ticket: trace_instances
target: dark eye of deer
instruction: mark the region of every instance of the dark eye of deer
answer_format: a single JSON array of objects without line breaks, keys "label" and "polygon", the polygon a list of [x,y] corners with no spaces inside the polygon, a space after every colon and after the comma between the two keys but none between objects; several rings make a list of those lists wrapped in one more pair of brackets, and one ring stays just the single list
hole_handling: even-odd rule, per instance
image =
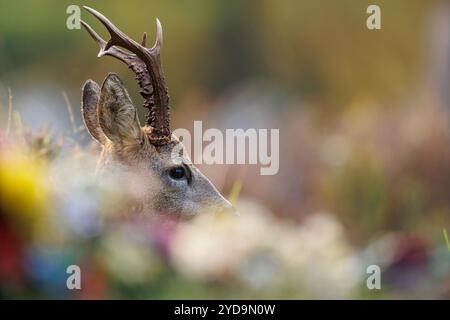
[{"label": "dark eye of deer", "polygon": [[185,168],[181,166],[176,166],[178,167],[171,168],[169,172],[169,176],[173,179],[178,180],[185,178],[186,176]]}]

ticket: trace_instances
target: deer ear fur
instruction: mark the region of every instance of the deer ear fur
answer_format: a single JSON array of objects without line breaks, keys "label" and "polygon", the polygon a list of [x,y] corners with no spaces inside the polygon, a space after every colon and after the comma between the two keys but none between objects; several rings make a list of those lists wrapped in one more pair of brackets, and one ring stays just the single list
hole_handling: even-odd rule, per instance
[{"label": "deer ear fur", "polygon": [[103,132],[113,143],[120,144],[134,143],[142,139],[142,133],[138,118],[137,111],[119,77],[114,73],[110,73],[105,79],[102,85],[99,104],[98,105],[98,118],[99,124]]},{"label": "deer ear fur", "polygon": [[98,142],[103,145],[107,142],[107,138],[103,132],[99,124],[97,110],[98,103],[100,95],[100,88],[97,83],[89,79],[84,85],[82,91],[82,98],[81,111],[85,125],[88,131],[93,138]]}]

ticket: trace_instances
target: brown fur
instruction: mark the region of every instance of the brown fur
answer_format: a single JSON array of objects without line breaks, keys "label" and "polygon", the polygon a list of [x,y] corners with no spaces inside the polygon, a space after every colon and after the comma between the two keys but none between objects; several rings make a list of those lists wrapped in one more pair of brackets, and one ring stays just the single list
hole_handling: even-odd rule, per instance
[{"label": "brown fur", "polygon": [[110,173],[124,174],[124,187],[132,188],[141,203],[141,207],[144,212],[170,213],[191,216],[205,211],[210,212],[224,210],[234,211],[231,205],[217,190],[212,184],[191,162],[187,157],[183,156],[181,165],[187,173],[186,179],[176,180],[170,177],[169,173],[170,169],[181,164],[174,163],[172,156],[173,148],[177,146],[183,148],[181,143],[173,134],[169,143],[161,146],[155,146],[152,142],[151,138],[152,127],[146,126],[141,128],[136,110],[127,92],[119,78],[116,74],[109,74],[103,83],[99,98],[98,87],[91,79],[85,85],[83,91],[83,116],[87,128],[95,140],[99,142],[103,148],[98,168],[99,174]]}]

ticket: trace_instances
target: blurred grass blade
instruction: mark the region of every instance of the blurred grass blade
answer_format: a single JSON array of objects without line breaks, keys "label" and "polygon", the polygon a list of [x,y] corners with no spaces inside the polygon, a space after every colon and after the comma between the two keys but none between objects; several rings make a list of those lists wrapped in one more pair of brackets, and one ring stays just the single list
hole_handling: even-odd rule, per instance
[{"label": "blurred grass blade", "polygon": [[446,242],[446,245],[449,252],[450,252],[450,242],[448,236],[447,231],[444,227],[443,229],[443,235]]},{"label": "blurred grass blade", "polygon": [[18,111],[15,111],[14,114],[14,120],[16,129],[18,136],[21,136],[23,131],[23,126],[20,114]]},{"label": "blurred grass blade", "polygon": [[64,91],[63,90],[62,94],[65,101],[69,116],[69,118],[71,126],[72,133],[76,134],[78,131],[78,129],[75,123],[75,121],[72,106],[68,96],[66,92]]},{"label": "blurred grass blade", "polygon": [[13,105],[13,99],[12,95],[11,88],[8,87],[8,100],[9,98],[8,107],[8,115],[7,122],[6,137],[10,136],[9,135],[11,125],[11,121]]},{"label": "blurred grass blade", "polygon": [[230,203],[234,206],[235,206],[239,197],[242,187],[242,180],[236,180],[233,185],[232,188],[229,198]]}]

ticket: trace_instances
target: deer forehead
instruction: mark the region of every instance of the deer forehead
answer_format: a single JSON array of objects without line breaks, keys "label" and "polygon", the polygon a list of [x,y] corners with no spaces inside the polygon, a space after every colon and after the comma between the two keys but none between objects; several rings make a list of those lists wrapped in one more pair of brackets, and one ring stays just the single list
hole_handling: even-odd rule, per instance
[{"label": "deer forehead", "polygon": [[[147,127],[142,127],[142,140],[133,143],[123,144],[108,143],[104,149],[105,156],[113,157],[116,160],[124,164],[136,166],[149,164],[153,164],[152,168],[161,169],[179,164],[180,160],[186,164],[190,163],[190,159],[185,154],[183,145],[176,136],[172,135],[170,143],[160,146],[152,145],[150,136],[151,128]],[[180,159],[179,157],[176,162],[174,159],[176,156],[180,156],[180,151],[183,151]]]}]

